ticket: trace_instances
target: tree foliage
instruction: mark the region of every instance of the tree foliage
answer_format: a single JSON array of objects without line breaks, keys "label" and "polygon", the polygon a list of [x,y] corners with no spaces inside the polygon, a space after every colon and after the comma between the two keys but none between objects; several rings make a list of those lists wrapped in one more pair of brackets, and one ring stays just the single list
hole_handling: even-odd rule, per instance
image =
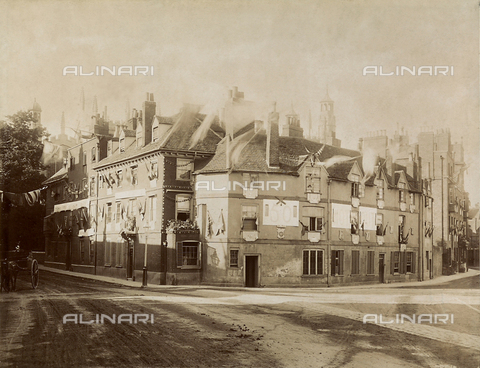
[{"label": "tree foliage", "polygon": [[45,168],[42,163],[41,159],[43,148],[42,138],[47,136],[46,130],[41,127],[34,127],[36,120],[31,112],[20,111],[15,114],[7,117],[7,121],[0,121],[0,190],[17,193],[25,192],[39,188],[42,182],[46,179],[42,172]]}]

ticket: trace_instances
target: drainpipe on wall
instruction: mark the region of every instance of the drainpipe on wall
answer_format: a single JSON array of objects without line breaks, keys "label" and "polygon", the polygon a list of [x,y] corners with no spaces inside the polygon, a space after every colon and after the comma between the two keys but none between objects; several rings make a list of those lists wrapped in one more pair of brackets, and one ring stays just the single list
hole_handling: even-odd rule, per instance
[{"label": "drainpipe on wall", "polygon": [[[98,200],[99,180],[99,176],[98,172],[96,172],[95,181],[96,179],[95,188],[96,201],[95,212],[96,210],[95,216],[96,226],[95,237],[94,258],[94,275],[97,275],[96,269],[97,267],[97,248],[99,224],[98,219],[98,205],[99,201]],[[97,156],[98,158],[100,155],[98,151]],[[97,150],[100,151],[100,149]],[[91,210],[91,205],[90,208]],[[93,219],[93,214],[92,217]]]},{"label": "drainpipe on wall", "polygon": [[423,180],[421,180],[421,191],[419,207],[419,230],[420,252],[418,262],[419,273],[418,274],[419,281],[424,281],[424,246],[425,238],[424,219],[423,221],[424,214],[425,196],[423,190]]},{"label": "drainpipe on wall", "polygon": [[327,263],[327,285],[329,288],[330,284],[331,260],[330,242],[331,240],[331,227],[332,223],[331,208],[331,198],[330,200],[331,193],[330,189],[331,179],[327,179],[327,214],[328,218],[327,233],[327,257],[329,261]]}]

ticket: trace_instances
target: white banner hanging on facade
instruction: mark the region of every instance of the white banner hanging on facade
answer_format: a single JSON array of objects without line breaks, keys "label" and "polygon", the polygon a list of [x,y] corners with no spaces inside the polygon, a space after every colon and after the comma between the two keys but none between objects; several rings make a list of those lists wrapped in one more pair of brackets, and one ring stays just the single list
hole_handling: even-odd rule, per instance
[{"label": "white banner hanging on facade", "polygon": [[295,227],[299,225],[299,201],[285,201],[276,199],[272,200],[265,199],[263,202],[263,225],[288,226],[295,226]]}]

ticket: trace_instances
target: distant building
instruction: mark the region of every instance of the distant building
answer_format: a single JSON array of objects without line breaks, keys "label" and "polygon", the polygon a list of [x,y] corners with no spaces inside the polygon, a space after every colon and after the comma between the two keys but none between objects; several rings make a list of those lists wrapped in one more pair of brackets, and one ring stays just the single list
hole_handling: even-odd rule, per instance
[{"label": "distant building", "polygon": [[477,205],[469,210],[468,215],[468,225],[467,238],[469,242],[468,247],[468,265],[469,267],[473,266],[478,267],[479,265],[479,259],[480,237],[480,209]]},{"label": "distant building", "polygon": [[387,163],[394,162],[405,166],[410,174],[419,170],[419,180],[422,180],[424,190],[429,189],[434,202],[432,219],[426,217],[422,220],[434,229],[431,246],[434,254],[433,266],[435,275],[441,273],[446,274],[459,271],[461,266],[466,260],[466,250],[465,246],[466,228],[469,201],[468,194],[464,189],[464,175],[465,167],[462,144],[452,144],[449,130],[431,131],[425,131],[419,134],[417,143],[410,144],[408,135],[404,133],[402,128],[402,132],[396,131],[393,138],[389,140],[385,131],[374,132],[360,139],[360,145],[364,153],[374,154],[387,159]]},{"label": "distant building", "polygon": [[320,143],[324,143],[336,147],[341,147],[341,141],[336,136],[336,118],[334,112],[334,101],[330,97],[327,90],[325,97],[320,102],[320,114],[316,120],[312,121],[311,116],[309,116],[309,139]]}]

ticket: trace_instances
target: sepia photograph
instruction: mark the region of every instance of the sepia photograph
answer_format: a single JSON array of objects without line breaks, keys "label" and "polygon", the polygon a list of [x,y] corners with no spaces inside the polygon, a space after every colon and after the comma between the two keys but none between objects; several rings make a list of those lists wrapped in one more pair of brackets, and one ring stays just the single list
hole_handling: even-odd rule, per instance
[{"label": "sepia photograph", "polygon": [[473,0],[0,0],[0,367],[98,367],[433,368],[480,368],[480,93],[480,2]]}]

